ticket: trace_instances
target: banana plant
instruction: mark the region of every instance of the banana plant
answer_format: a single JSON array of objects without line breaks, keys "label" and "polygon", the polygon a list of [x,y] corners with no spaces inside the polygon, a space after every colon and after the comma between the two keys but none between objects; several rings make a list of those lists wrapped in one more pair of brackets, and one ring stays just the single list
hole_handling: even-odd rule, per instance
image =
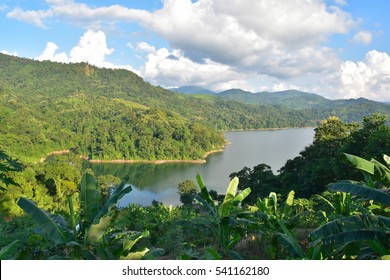
[{"label": "banana plant", "polygon": [[[18,204],[37,224],[40,229],[45,233],[45,237],[56,245],[60,245],[70,251],[70,257],[74,258],[91,259],[111,259],[118,256],[125,259],[138,259],[144,257],[148,249],[138,252],[130,252],[134,244],[140,239],[149,235],[147,231],[141,233],[131,232],[121,233],[121,237],[117,238],[118,234],[110,231],[114,222],[118,216],[119,212],[116,206],[119,199],[132,190],[131,186],[126,186],[128,179],[127,175],[118,186],[114,188],[112,193],[104,205],[100,208],[100,197],[97,182],[92,175],[86,173],[83,177],[80,186],[80,212],[76,214],[74,208],[73,201],[69,196],[68,201],[70,216],[68,223],[62,216],[53,217],[45,211],[39,208],[33,201],[20,197]],[[113,246],[112,242],[118,242],[122,245],[119,251],[117,248],[115,256],[110,250]]]},{"label": "banana plant", "polygon": [[[230,182],[225,195],[223,202],[219,205],[212,199],[199,173],[196,177],[200,190],[200,195],[196,195],[195,198],[206,210],[208,212],[209,216],[205,218],[200,218],[195,222],[200,222],[209,226],[212,230],[218,242],[218,247],[223,255],[239,259],[243,258],[238,253],[233,250],[234,246],[239,242],[242,237],[242,233],[238,229],[241,227],[245,227],[250,221],[245,218],[245,213],[242,213],[239,208],[240,203],[249,195],[251,191],[249,187],[236,194],[239,181],[238,177],[233,178]],[[211,248],[206,251],[206,257],[219,259],[221,257],[218,252]]]},{"label": "banana plant", "polygon": [[[271,240],[273,246],[268,246],[269,253],[274,259],[279,249],[280,245],[288,250],[288,253],[291,258],[304,258],[304,254],[299,244],[286,225],[288,224],[292,224],[297,215],[293,215],[293,208],[295,193],[292,189],[289,193],[283,207],[279,207],[277,196],[275,192],[271,192],[268,197],[262,198],[264,199],[259,198],[256,206],[252,206],[248,209],[255,214],[263,221],[263,225],[260,230]],[[263,217],[258,215],[263,214]]]},{"label": "banana plant", "polygon": [[[353,155],[344,154],[344,157],[363,173],[366,182],[341,181],[328,185],[328,190],[345,193],[350,196],[354,201],[354,205],[360,205],[353,214],[348,216],[339,218],[329,222],[310,233],[311,243],[309,252],[311,258],[320,259],[343,258],[350,258],[371,259],[375,258],[390,259],[390,220],[389,216],[390,202],[390,198],[388,186],[390,185],[390,169],[376,160],[369,161]],[[390,165],[389,159],[385,154],[384,158],[387,164]],[[375,214],[374,212],[384,214],[385,216]],[[380,189],[375,188],[378,185]]]}]

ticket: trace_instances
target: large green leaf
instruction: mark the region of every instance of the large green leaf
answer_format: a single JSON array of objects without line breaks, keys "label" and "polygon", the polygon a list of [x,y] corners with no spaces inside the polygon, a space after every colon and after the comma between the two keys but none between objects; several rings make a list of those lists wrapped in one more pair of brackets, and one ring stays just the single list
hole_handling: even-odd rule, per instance
[{"label": "large green leaf", "polygon": [[327,186],[328,190],[350,193],[353,195],[359,196],[364,198],[369,199],[376,201],[385,205],[390,205],[390,195],[380,190],[370,188],[365,186],[347,182],[344,181],[342,182],[333,183]]},{"label": "large green leaf", "polygon": [[92,244],[100,241],[102,237],[108,228],[111,226],[112,222],[112,217],[110,216],[105,216],[100,219],[99,223],[96,224],[92,224],[88,229],[85,236],[85,244]]},{"label": "large green leaf", "polygon": [[205,258],[208,260],[222,260],[222,256],[213,248],[211,247],[209,247],[205,249]]},{"label": "large green leaf", "polygon": [[284,246],[288,248],[290,255],[294,258],[303,258],[304,254],[301,248],[290,232],[287,228],[282,221],[278,220],[277,222],[279,225],[283,232],[284,233],[278,232],[277,235],[279,239],[279,240]]},{"label": "large green leaf", "polygon": [[49,214],[38,207],[36,205],[33,201],[23,198],[19,198],[18,204],[37,224],[56,244],[60,244],[65,243],[69,241],[69,232],[56,223],[55,221]]},{"label": "large green leaf", "polygon": [[230,182],[226,192],[225,197],[223,202],[227,201],[231,201],[236,196],[237,190],[238,185],[239,181],[238,177],[234,177]]},{"label": "large green leaf", "polygon": [[214,202],[212,202],[213,204],[211,205],[202,197],[198,196],[200,195],[195,195],[194,198],[196,200],[208,211],[212,214],[213,217],[217,217],[217,215],[216,208],[214,206]]},{"label": "large green leaf", "polygon": [[276,215],[278,210],[277,207],[278,209],[277,200],[277,196],[275,192],[270,192],[269,196],[269,200],[267,202],[266,206],[268,211],[272,209],[275,215]]},{"label": "large green leaf", "polygon": [[207,189],[200,174],[198,173],[196,177],[196,179],[198,183],[200,189],[201,195],[207,203],[214,206],[214,202]]},{"label": "large green leaf", "polygon": [[236,205],[240,203],[251,193],[251,189],[249,188],[247,188],[238,193],[234,199],[233,200],[233,204]]},{"label": "large green leaf", "polygon": [[383,154],[383,158],[385,162],[386,162],[389,167],[390,167],[390,157],[389,156],[385,154],[384,156]]},{"label": "large green leaf", "polygon": [[9,260],[13,258],[18,251],[20,246],[21,241],[19,240],[14,240],[13,242],[6,246],[1,249],[0,254],[0,260]]},{"label": "large green leaf", "polygon": [[221,217],[225,217],[229,215],[233,204],[233,200],[235,197],[237,191],[238,183],[238,177],[236,177],[231,180],[227,189],[225,197],[222,203],[218,208],[218,215]]},{"label": "large green leaf", "polygon": [[341,218],[328,223],[318,228],[310,233],[310,238],[315,243],[323,240],[330,237],[332,238],[336,238],[336,235],[348,232],[373,231],[381,231],[386,233],[390,233],[389,227],[390,225],[390,218],[385,217],[381,216],[371,215],[355,215],[352,216]]},{"label": "large green leaf", "polygon": [[144,255],[143,259],[148,260],[153,260],[157,258],[158,257],[162,256],[167,252],[164,249],[160,248],[151,248],[153,249],[149,249],[149,251]]},{"label": "large green leaf", "polygon": [[357,169],[367,172],[372,175],[374,174],[375,166],[373,163],[367,160],[357,156],[345,153],[344,152],[343,156],[354,165]]},{"label": "large green leaf", "polygon": [[70,213],[70,221],[74,236],[78,235],[77,234],[76,225],[76,219],[75,214],[73,201],[71,196],[69,196],[67,197],[68,203],[68,205]]},{"label": "large green leaf", "polygon": [[141,233],[139,232],[135,233],[131,236],[123,241],[123,250],[127,252],[131,250],[134,245],[141,239],[149,236],[149,231],[145,231]]},{"label": "large green leaf", "polygon": [[288,195],[283,209],[283,215],[282,213],[283,218],[289,216],[291,214],[292,208],[294,201],[295,191],[291,190]]},{"label": "large green leaf", "polygon": [[96,181],[94,177],[90,174],[86,173],[83,177],[81,182],[80,193],[80,205],[82,213],[82,219],[85,226],[91,225],[93,221],[99,210],[99,195],[98,186]]},{"label": "large green leaf", "polygon": [[389,168],[374,159],[372,159],[371,162],[373,162],[375,165],[375,169],[379,175],[379,179],[382,179],[387,180],[388,183],[390,183],[390,172]]},{"label": "large green leaf", "polygon": [[120,260],[140,260],[150,251],[148,250],[150,249],[146,248],[142,251],[132,252],[128,253],[126,256],[122,256],[121,255]]},{"label": "large green leaf", "polygon": [[122,181],[114,190],[112,194],[109,198],[108,200],[99,212],[95,217],[95,220],[100,218],[105,215],[110,211],[111,207],[116,205],[119,200],[126,194],[132,191],[132,187],[130,185],[126,187],[126,184],[129,179],[129,176],[125,176],[125,177]]}]

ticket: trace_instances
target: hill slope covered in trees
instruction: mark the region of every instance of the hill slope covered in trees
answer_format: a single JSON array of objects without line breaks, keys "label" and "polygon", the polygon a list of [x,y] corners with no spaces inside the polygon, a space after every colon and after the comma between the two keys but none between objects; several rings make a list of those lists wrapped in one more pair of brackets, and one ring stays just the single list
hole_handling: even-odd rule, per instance
[{"label": "hill slope covered in trees", "polygon": [[297,110],[278,105],[247,104],[218,97],[203,98],[177,93],[151,85],[130,71],[123,70],[101,69],[84,63],[72,64],[62,64],[45,61],[41,62],[0,54],[0,148],[15,156],[30,160],[36,160],[53,151],[73,149],[79,154],[89,158],[109,160],[116,159],[198,159],[207,151],[214,149],[223,144],[223,137],[218,130],[314,126],[322,119],[341,112],[340,118],[349,121],[358,120],[364,115],[376,112],[390,113],[390,106],[367,108],[365,104],[349,107],[342,106],[338,109],[309,108]]}]

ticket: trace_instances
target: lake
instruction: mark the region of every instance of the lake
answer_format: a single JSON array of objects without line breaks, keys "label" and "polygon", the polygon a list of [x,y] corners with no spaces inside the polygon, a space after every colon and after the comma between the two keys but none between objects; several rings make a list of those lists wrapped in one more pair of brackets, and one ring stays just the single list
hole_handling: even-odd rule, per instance
[{"label": "lake", "polygon": [[281,130],[225,132],[225,137],[231,143],[225,147],[224,152],[208,155],[206,164],[182,163],[152,164],[136,163],[131,164],[95,163],[90,166],[96,175],[111,174],[121,178],[130,175],[129,185],[130,183],[134,190],[121,199],[119,206],[126,206],[130,203],[136,203],[142,205],[150,205],[153,199],[168,205],[176,205],[180,203],[179,196],[176,192],[178,184],[188,179],[196,181],[196,174],[200,173],[208,189],[215,189],[219,194],[224,194],[229,183],[229,175],[240,170],[245,166],[252,168],[261,163],[270,165],[275,174],[284,165],[287,160],[295,157],[307,146],[313,142],[314,128],[298,128]]}]

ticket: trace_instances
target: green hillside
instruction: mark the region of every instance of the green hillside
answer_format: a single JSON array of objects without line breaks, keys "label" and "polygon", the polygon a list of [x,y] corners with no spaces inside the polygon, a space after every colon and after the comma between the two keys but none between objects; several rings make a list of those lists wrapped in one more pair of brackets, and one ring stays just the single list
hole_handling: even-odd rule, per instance
[{"label": "green hillside", "polygon": [[151,85],[130,71],[124,70],[101,69],[84,63],[70,64],[37,61],[0,54],[0,148],[18,157],[35,161],[51,152],[70,149],[89,158],[109,160],[116,159],[198,159],[207,151],[219,147],[223,142],[223,137],[219,130],[315,126],[323,119],[331,115],[338,115],[341,119],[351,121],[360,120],[362,116],[377,112],[390,114],[390,106],[369,101],[360,102],[356,105],[334,106],[327,108],[307,108],[298,110],[279,104],[268,105],[248,104],[215,96],[185,95]]}]

